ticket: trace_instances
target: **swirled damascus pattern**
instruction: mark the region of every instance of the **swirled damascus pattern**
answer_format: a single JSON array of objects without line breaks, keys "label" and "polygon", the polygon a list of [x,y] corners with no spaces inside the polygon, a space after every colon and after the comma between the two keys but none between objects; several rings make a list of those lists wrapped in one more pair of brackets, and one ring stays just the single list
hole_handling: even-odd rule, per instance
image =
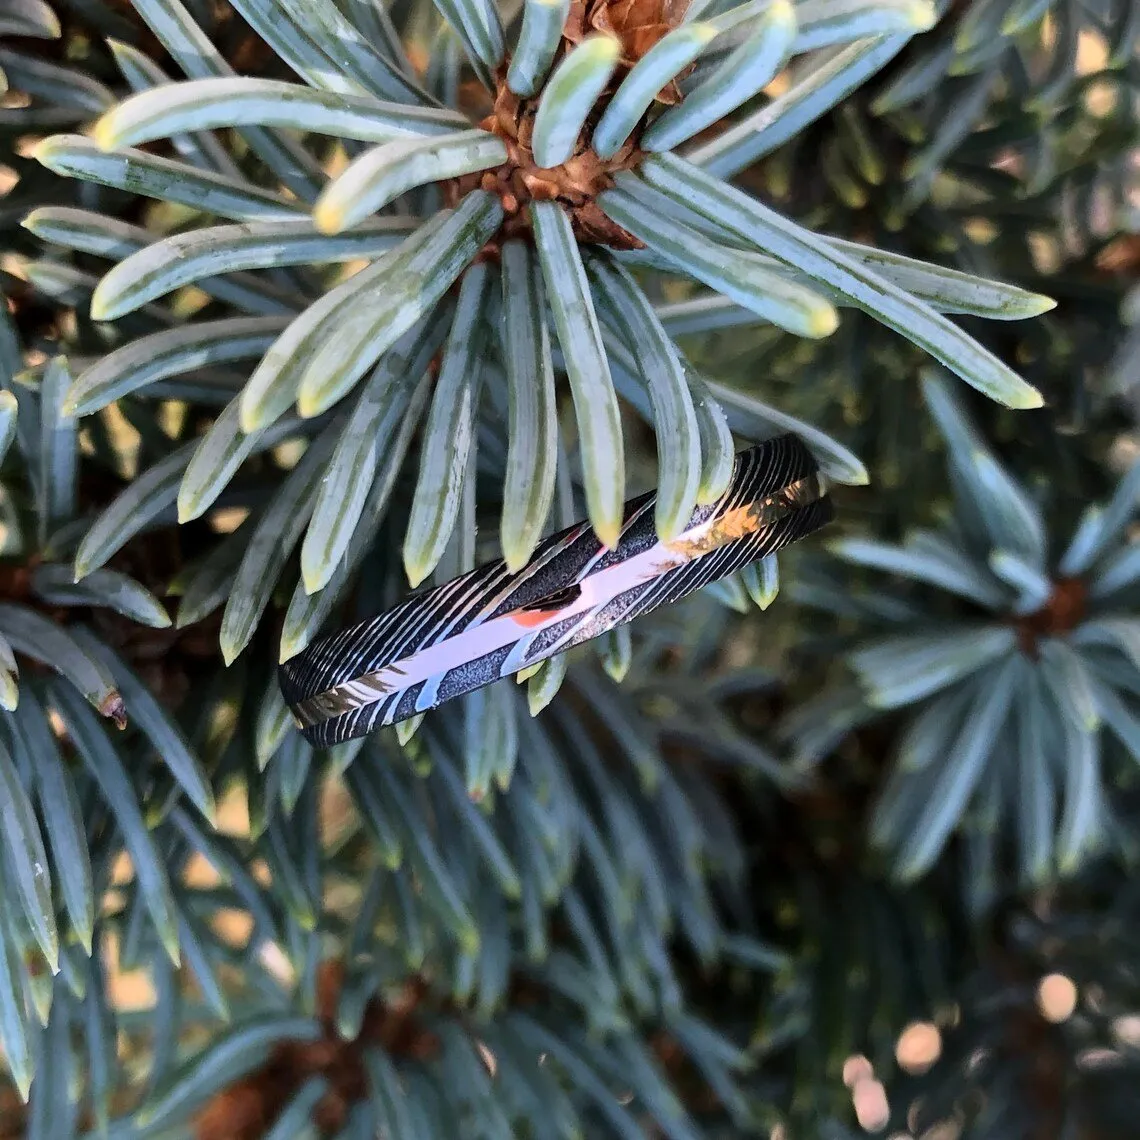
[{"label": "swirled damascus pattern", "polygon": [[543,540],[528,565],[512,575],[501,560],[418,595],[382,615],[318,641],[280,667],[282,692],[306,738],[318,746],[328,746],[407,718],[511,674],[689,594],[815,531],[832,518],[831,504],[822,491],[815,460],[797,437],[785,435],[738,454],[730,487],[717,503],[697,509],[680,537],[662,544],[654,530],[654,493],[628,502],[619,544],[612,550],[603,549],[586,522]]}]

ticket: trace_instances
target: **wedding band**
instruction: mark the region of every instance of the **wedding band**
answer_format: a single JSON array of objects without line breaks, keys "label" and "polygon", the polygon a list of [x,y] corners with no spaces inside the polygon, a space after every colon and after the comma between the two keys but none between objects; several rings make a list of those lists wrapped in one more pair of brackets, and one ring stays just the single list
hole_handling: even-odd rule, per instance
[{"label": "wedding band", "polygon": [[654,521],[655,492],[627,502],[618,545],[605,549],[586,521],[543,540],[526,566],[512,574],[501,559],[416,595],[382,615],[316,641],[280,666],[281,689],[299,728],[313,745],[329,746],[409,718],[535,664],[697,590],[816,531],[833,517],[826,482],[811,454],[798,438],[787,434],[737,454],[729,487],[717,502],[696,509],[681,534],[666,543],[657,537]]}]

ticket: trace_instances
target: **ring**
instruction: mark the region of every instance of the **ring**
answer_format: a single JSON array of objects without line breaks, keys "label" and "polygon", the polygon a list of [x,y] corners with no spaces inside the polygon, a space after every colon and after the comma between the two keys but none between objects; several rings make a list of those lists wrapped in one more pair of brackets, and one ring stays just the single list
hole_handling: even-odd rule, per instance
[{"label": "ring", "polygon": [[826,482],[810,452],[796,436],[784,435],[737,454],[729,487],[715,503],[697,508],[680,534],[666,543],[657,537],[654,521],[655,492],[627,502],[619,541],[613,549],[603,547],[587,521],[542,540],[528,564],[512,574],[501,559],[415,595],[386,613],[316,641],[279,667],[282,693],[302,734],[316,746],[330,746],[411,717],[533,665],[695,591],[816,531],[833,517]]}]

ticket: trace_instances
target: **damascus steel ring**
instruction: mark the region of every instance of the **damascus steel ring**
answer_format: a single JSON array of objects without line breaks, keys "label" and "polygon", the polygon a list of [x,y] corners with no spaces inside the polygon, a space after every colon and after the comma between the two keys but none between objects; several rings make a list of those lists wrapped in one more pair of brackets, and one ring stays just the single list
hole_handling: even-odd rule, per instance
[{"label": "damascus steel ring", "polygon": [[788,434],[737,454],[731,483],[719,501],[696,509],[682,533],[665,543],[655,533],[653,492],[629,501],[616,548],[604,549],[588,523],[581,523],[541,541],[528,565],[512,574],[502,561],[491,562],[451,581],[416,594],[386,613],[317,641],[279,667],[283,695],[307,740],[325,747],[414,716],[452,698],[499,680],[695,591],[817,530],[832,518],[831,503],[813,457],[799,439]]}]

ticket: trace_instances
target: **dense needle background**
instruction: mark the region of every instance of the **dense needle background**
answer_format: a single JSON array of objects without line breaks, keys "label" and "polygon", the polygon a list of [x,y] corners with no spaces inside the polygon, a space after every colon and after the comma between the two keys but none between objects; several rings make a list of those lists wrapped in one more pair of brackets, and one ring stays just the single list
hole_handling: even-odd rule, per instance
[{"label": "dense needle background", "polygon": [[[565,5],[349,0],[11,0],[0,11],[0,438],[0,636],[0,1071],[2,1136],[288,1137],[578,1136],[1107,1140],[1134,1135],[1137,1110],[1140,635],[1137,546],[1140,209],[1137,193],[1138,7],[1127,0],[823,0],[682,7],[645,0]],[[544,532],[586,517],[604,534],[626,496],[656,486],[663,534],[722,485],[731,450],[788,429],[801,434],[833,479],[838,520],[827,533],[529,676],[479,693],[358,747],[313,751],[292,731],[276,683],[276,662],[316,637],[500,553],[521,561]],[[673,33],[644,105],[620,81]],[[332,290],[373,280],[356,313],[378,332],[321,308]],[[307,312],[325,338],[274,345]],[[852,263],[877,275],[853,303]],[[411,115],[430,140],[389,137]]]}]

